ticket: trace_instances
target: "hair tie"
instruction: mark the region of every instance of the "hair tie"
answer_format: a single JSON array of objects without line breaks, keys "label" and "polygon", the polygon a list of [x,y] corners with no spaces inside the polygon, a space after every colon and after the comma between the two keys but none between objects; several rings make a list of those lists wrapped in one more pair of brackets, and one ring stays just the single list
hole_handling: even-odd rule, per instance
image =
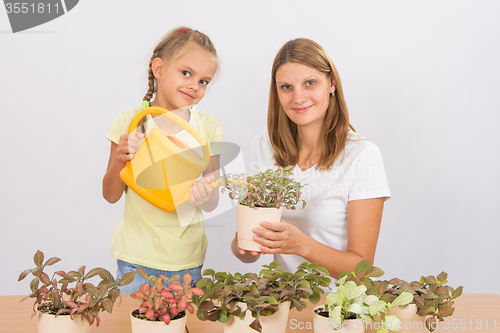
[{"label": "hair tie", "polygon": [[179,30],[178,29],[177,33],[183,33],[187,30],[184,28]]},{"label": "hair tie", "polygon": [[143,101],[142,103],[141,110],[142,110],[149,107],[150,105],[148,101]]}]

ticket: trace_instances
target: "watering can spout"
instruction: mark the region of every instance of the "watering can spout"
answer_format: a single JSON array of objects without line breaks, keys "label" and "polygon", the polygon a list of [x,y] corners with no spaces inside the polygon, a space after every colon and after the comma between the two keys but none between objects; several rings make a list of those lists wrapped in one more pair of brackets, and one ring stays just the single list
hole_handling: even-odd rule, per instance
[{"label": "watering can spout", "polygon": [[173,212],[178,205],[189,200],[189,189],[207,167],[210,161],[212,162],[210,148],[204,137],[192,126],[174,113],[159,107],[149,107],[139,112],[133,119],[129,128],[129,133],[134,134],[140,120],[145,116],[151,114],[158,114],[168,118],[181,126],[198,141],[202,149],[203,157],[201,157],[189,146],[171,134],[159,128],[152,128],[137,151],[133,159],[127,162],[125,168],[121,170],[120,176],[126,185],[144,199],[155,206],[168,212]]}]

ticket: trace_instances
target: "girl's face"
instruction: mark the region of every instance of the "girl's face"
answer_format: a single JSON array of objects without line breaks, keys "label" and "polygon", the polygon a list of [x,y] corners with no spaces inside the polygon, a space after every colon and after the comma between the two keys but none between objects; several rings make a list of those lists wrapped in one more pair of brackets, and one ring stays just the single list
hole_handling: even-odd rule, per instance
[{"label": "girl's face", "polygon": [[216,71],[216,63],[212,55],[208,52],[195,45],[187,45],[180,56],[173,61],[166,62],[159,58],[154,59],[152,66],[153,72],[157,81],[157,89],[155,101],[157,98],[159,106],[163,107],[169,110],[173,110],[197,104],[204,96],[207,86],[212,79]]},{"label": "girl's face", "polygon": [[299,126],[318,126],[318,128],[322,125],[329,103],[330,93],[335,90],[334,82],[325,74],[311,67],[298,63],[289,62],[279,67],[276,72],[276,82],[279,99],[282,106],[288,117]]}]

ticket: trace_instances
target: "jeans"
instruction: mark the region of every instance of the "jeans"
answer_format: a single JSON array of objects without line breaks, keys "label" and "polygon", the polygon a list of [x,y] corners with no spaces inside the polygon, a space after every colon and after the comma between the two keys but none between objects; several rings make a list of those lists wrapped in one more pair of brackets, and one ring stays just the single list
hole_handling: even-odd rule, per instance
[{"label": "jeans", "polygon": [[175,274],[180,274],[180,280],[179,280],[182,284],[182,277],[187,273],[191,274],[192,280],[191,287],[195,287],[197,282],[202,278],[202,265],[194,268],[184,270],[176,271],[165,271],[151,268],[126,262],[121,260],[117,260],[117,274],[116,281],[119,281],[126,273],[131,272],[136,272],[134,278],[133,282],[127,285],[119,287],[121,293],[132,293],[135,291],[139,290],[139,288],[142,284],[147,283],[147,280],[137,273],[135,268],[139,267],[143,269],[147,272],[148,276],[156,276],[163,275],[170,278]]}]

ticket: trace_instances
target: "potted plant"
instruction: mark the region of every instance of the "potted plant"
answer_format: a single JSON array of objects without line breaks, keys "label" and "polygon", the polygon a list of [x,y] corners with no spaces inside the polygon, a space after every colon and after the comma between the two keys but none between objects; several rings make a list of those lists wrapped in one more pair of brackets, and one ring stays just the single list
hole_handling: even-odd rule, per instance
[{"label": "potted plant", "polygon": [[187,315],[186,310],[194,314],[194,309],[192,299],[193,295],[202,296],[203,292],[200,288],[191,288],[192,276],[187,273],[183,276],[182,283],[179,282],[180,275],[176,274],[169,278],[162,275],[158,277],[154,276],[148,276],[147,272],[141,268],[137,268],[137,273],[146,279],[148,282],[140,286],[140,289],[131,294],[131,297],[140,301],[140,306],[131,312],[132,333],[149,333],[156,332],[183,333],[186,326]]},{"label": "potted plant", "polygon": [[[391,302],[380,300],[376,295],[366,295],[367,287],[359,282],[368,278],[383,275],[383,271],[376,267],[370,267],[370,260],[365,260],[357,264],[355,271],[351,273],[345,272],[340,274],[336,282],[338,289],[336,292],[327,294],[326,305],[316,307],[313,311],[314,327],[314,332],[326,332],[336,330],[340,330],[348,332],[364,332],[366,324],[377,329],[377,333],[400,330],[401,322],[397,316],[386,314],[394,307],[401,306],[409,304],[413,300],[413,295],[407,292],[403,292]],[[364,274],[362,278],[357,277]]]},{"label": "potted plant", "polygon": [[217,185],[222,187],[221,192],[228,190],[230,198],[239,202],[236,208],[238,229],[238,246],[243,249],[251,251],[256,251],[260,252],[260,244],[253,241],[253,229],[260,226],[260,221],[279,222],[281,219],[282,208],[295,210],[297,205],[302,201],[302,209],[306,204],[305,200],[300,200],[301,191],[304,186],[293,180],[292,165],[285,168],[281,167],[275,170],[269,169],[254,176],[248,176],[244,174],[230,174],[223,176],[217,181]]},{"label": "potted plant", "polygon": [[438,326],[438,322],[452,315],[454,311],[454,299],[462,295],[463,287],[461,286],[455,289],[447,285],[448,274],[442,271],[438,276],[433,276],[421,277],[420,281],[414,281],[410,283],[398,278],[394,278],[388,281],[372,281],[371,285],[368,289],[368,293],[379,296],[382,299],[389,301],[395,298],[403,292],[408,292],[412,293],[414,297],[412,303],[406,307],[399,309],[393,309],[393,313],[397,313],[398,316],[405,317],[403,328],[403,332],[419,332],[423,330],[424,321],[427,329],[432,333]]},{"label": "potted plant", "polygon": [[[273,262],[268,265],[264,265],[259,274],[253,273],[241,274],[237,272],[233,275],[227,272],[216,272],[210,269],[204,270],[204,276],[210,276],[200,280],[196,285],[204,291],[204,295],[195,299],[198,306],[197,317],[201,320],[219,321],[224,323],[224,332],[238,331],[238,333],[255,331],[276,333],[285,332],[289,310],[294,307],[299,311],[303,310],[307,305],[305,298],[314,304],[319,301],[323,292],[322,287],[328,287],[331,281],[325,268],[306,262],[299,265],[295,273],[290,273],[278,268],[280,263]],[[236,327],[236,331],[231,329]]]},{"label": "potted plant", "polygon": [[[90,332],[90,326],[95,322],[98,327],[100,322],[99,313],[105,311],[112,313],[114,303],[120,296],[119,286],[127,285],[133,281],[135,273],[126,273],[119,281],[115,281],[112,275],[105,268],[94,268],[85,274],[85,266],[81,266],[78,270],[69,272],[57,271],[50,277],[44,270],[47,266],[51,266],[61,260],[59,258],[53,257],[44,262],[44,253],[38,250],[34,256],[35,268],[23,271],[20,275],[18,281],[24,280],[31,273],[34,277],[30,284],[31,293],[20,301],[24,301],[30,298],[34,298],[33,316],[38,315],[38,333],[48,332],[52,333],[61,332],[67,333],[80,332]],[[99,276],[101,280],[97,286],[87,281],[95,276]],[[58,281],[56,276],[61,277]]]}]

